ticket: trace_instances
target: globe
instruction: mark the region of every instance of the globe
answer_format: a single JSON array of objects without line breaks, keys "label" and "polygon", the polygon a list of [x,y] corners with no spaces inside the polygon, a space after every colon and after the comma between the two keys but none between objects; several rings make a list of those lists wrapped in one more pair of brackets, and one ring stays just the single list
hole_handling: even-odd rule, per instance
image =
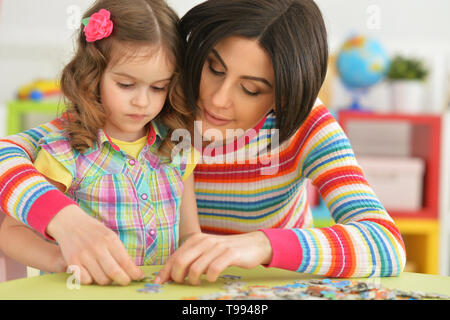
[{"label": "globe", "polygon": [[337,70],[341,80],[345,87],[352,92],[354,101],[352,108],[357,110],[358,106],[358,96],[367,91],[367,89],[376,84],[385,78],[389,70],[390,64],[390,60],[388,55],[382,46],[376,40],[357,35],[348,39],[344,44],[338,53],[336,63]]}]

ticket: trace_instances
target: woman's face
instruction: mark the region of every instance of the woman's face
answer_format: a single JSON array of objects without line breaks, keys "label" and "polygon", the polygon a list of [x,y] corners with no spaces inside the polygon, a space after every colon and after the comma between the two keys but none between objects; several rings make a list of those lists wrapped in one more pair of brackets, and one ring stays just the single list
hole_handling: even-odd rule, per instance
[{"label": "woman's face", "polygon": [[201,121],[201,129],[204,139],[217,141],[241,135],[237,129],[245,131],[257,125],[269,111],[274,108],[275,95],[273,66],[269,56],[257,41],[241,37],[231,36],[220,41],[208,55],[202,70],[199,92],[198,106],[201,110],[196,120]]}]

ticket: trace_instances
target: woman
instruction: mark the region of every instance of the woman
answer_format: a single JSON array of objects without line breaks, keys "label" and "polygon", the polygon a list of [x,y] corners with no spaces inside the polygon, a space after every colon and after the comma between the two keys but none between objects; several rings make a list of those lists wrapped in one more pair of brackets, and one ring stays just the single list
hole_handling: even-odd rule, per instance
[{"label": "woman", "polygon": [[[192,237],[179,248],[160,272],[156,282],[163,282],[169,279],[182,283],[187,275],[190,283],[197,284],[203,273],[209,281],[215,281],[222,270],[231,265],[249,268],[261,265],[337,277],[396,276],[404,269],[405,251],[401,236],[393,221],[376,197],[364,177],[345,134],[317,97],[326,73],[328,53],[325,27],[320,11],[312,0],[209,0],[191,9],[181,20],[180,29],[186,41],[186,54],[182,85],[187,104],[192,107],[198,121],[192,131],[195,146],[203,151],[202,161],[195,169],[195,187],[202,234]],[[31,164],[39,138],[56,127],[43,126],[3,140],[0,159],[3,173],[0,182],[0,201],[3,211],[27,224],[43,234],[57,239],[67,263],[81,266],[81,283],[92,283],[101,274],[123,285],[144,275],[127,256],[115,234],[90,218],[49,185],[36,173]],[[308,177],[317,187],[337,224],[330,228],[313,228],[311,211],[306,200],[305,181]],[[91,268],[94,260],[101,266],[101,270]],[[53,205],[46,207],[51,198]]]}]

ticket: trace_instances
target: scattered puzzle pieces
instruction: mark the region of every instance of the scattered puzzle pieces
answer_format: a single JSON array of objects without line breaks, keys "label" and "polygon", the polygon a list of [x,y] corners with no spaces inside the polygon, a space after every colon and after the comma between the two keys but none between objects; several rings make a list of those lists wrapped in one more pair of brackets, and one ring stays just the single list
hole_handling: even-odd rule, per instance
[{"label": "scattered puzzle pieces", "polygon": [[[185,300],[408,300],[441,299],[450,300],[449,296],[436,293],[410,292],[394,289],[383,288],[377,283],[348,280],[323,279],[299,280],[289,284],[276,286],[254,285],[247,286],[245,282],[241,281],[242,277],[235,275],[222,275],[218,278],[224,280],[223,291],[213,293],[199,296],[182,298]],[[145,282],[144,287],[136,290],[141,293],[157,293],[161,292],[164,286],[159,284],[152,283],[158,273],[154,272],[152,275],[141,280],[141,282]]]},{"label": "scattered puzzle pieces", "polygon": [[144,288],[142,288],[137,290],[138,292],[147,293],[157,293],[161,292],[162,288],[162,285],[159,284],[145,283]]},{"label": "scattered puzzle pieces", "polygon": [[237,280],[242,278],[241,276],[233,275],[223,275],[219,276],[220,279],[233,280]]},{"label": "scattered puzzle pieces", "polygon": [[407,292],[383,288],[379,284],[347,280],[315,279],[308,281],[295,281],[294,283],[281,286],[280,285],[271,287],[262,285],[253,285],[246,288],[245,282],[239,281],[228,281],[230,280],[241,279],[241,277],[228,275],[219,278],[227,280],[222,288],[225,291],[193,297],[185,298],[191,300],[277,300],[410,300],[433,299],[446,299],[450,300],[449,296],[432,293],[427,294],[419,292]]}]

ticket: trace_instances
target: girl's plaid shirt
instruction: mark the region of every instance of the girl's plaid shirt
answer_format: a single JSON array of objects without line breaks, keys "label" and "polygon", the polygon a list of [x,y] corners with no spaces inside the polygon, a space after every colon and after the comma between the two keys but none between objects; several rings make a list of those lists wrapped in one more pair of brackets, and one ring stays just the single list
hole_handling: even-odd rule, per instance
[{"label": "girl's plaid shirt", "polygon": [[186,168],[185,161],[181,161],[179,154],[170,161],[159,157],[156,152],[166,133],[165,128],[156,121],[152,121],[148,142],[140,153],[137,159],[125,153],[112,143],[103,130],[99,130],[97,140],[93,147],[81,153],[71,148],[68,140],[64,135],[64,131],[45,136],[41,142],[41,146],[70,172],[73,178],[72,183],[66,193],[70,197],[88,214],[99,220],[118,234],[126,249],[137,265],[163,264],[177,248],[180,207],[183,187],[182,177]]}]

